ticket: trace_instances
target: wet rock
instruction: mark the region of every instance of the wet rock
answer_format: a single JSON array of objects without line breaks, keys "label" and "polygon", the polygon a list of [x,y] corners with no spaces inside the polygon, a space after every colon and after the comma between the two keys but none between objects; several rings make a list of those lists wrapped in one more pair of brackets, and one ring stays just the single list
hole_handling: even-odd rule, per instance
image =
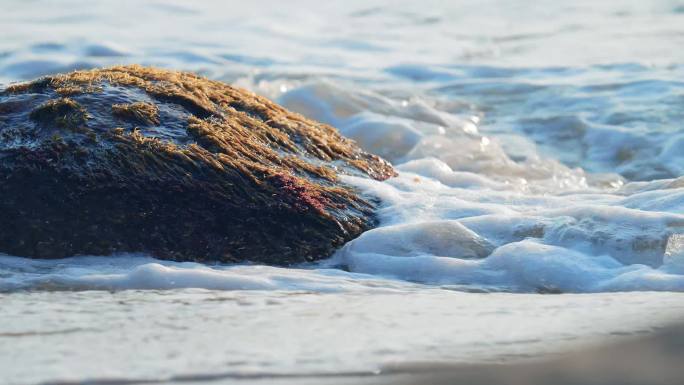
[{"label": "wet rock", "polygon": [[29,83],[13,84],[0,92],[0,252],[38,258],[56,258],[85,254],[100,255],[121,252],[145,252],[164,259],[210,261],[255,261],[276,264],[288,264],[319,259],[374,225],[374,203],[337,179],[340,173],[369,177],[381,180],[395,175],[390,165],[378,157],[366,153],[329,126],[306,119],[248,91],[190,74],[136,66],[127,66],[50,76]]}]

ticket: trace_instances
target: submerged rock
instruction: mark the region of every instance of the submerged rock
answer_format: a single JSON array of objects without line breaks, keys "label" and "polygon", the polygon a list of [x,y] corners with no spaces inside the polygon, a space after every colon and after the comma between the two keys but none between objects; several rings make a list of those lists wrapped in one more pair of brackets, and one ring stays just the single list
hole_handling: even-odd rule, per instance
[{"label": "submerged rock", "polygon": [[12,85],[0,92],[0,253],[41,258],[56,258],[85,254],[101,255],[122,252],[145,252],[164,259],[232,262],[248,260],[276,264],[287,264],[325,258],[341,245],[374,225],[373,202],[363,198],[352,188],[338,181],[338,173],[366,176],[381,180],[394,175],[393,168],[379,157],[365,153],[331,127],[302,117],[250,92],[191,74],[134,66],[127,66],[50,76],[32,82]]}]

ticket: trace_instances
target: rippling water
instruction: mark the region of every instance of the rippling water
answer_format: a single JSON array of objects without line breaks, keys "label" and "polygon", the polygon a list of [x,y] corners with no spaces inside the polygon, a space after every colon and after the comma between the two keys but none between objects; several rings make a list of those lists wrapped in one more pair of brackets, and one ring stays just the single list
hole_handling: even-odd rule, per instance
[{"label": "rippling water", "polygon": [[[311,1],[277,2],[116,2],[68,1],[9,1],[0,17],[0,84],[26,80],[48,73],[124,63],[139,63],[194,71],[268,95],[288,108],[334,126],[368,150],[384,156],[398,168],[400,176],[384,183],[347,177],[346,181],[382,200],[380,228],[366,232],[323,263],[287,269],[252,265],[213,266],[159,261],[140,254],[43,261],[0,255],[0,366],[12,383],[94,379],[162,379],[214,375],[222,377],[372,373],[388,363],[425,360],[486,361],[544,355],[602,337],[645,332],[684,316],[684,68],[684,2],[542,2],[533,6],[521,1],[412,2],[345,1],[332,4]],[[540,295],[559,292],[592,294]]]}]

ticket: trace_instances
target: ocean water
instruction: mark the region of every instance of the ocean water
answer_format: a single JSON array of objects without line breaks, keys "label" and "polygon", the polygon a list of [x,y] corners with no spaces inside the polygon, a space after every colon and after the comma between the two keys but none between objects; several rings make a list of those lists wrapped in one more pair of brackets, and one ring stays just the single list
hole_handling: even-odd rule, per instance
[{"label": "ocean water", "polygon": [[326,122],[395,165],[400,175],[384,183],[345,176],[344,181],[381,200],[380,224],[320,263],[286,268],[253,265],[208,265],[159,261],[144,255],[86,256],[46,261],[0,254],[0,383],[23,384],[62,381],[220,380],[242,382],[289,378],[297,381],[334,375],[373,375],[394,364],[412,362],[491,362],[544,357],[589,344],[645,333],[684,318],[684,55],[684,4],[680,1],[541,1],[339,1],[252,1],[119,1],[115,2],[8,0],[0,16],[0,85],[30,79],[49,73],[125,63],[137,63],[192,71],[255,91],[309,117]]}]

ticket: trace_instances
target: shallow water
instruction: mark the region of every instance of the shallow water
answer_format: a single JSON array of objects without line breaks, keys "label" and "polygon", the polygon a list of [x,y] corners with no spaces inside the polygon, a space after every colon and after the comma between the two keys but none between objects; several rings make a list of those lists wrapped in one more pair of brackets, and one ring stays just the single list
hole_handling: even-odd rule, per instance
[{"label": "shallow water", "polygon": [[[406,2],[345,1],[333,4],[298,0],[284,7],[275,2],[119,2],[117,6],[81,1],[11,1],[0,16],[0,83],[10,83],[58,71],[124,63],[138,63],[190,70],[251,89],[310,117],[331,124],[366,148],[391,160],[401,175],[384,183],[348,177],[344,180],[381,199],[381,226],[360,236],[323,263],[287,269],[252,265],[214,266],[158,261],[142,255],[82,257],[53,261],[36,261],[0,255],[0,310],[9,321],[0,326],[0,366],[14,383],[97,378],[154,379],[213,374],[222,376],[372,372],[388,363],[425,360],[496,361],[520,357],[535,357],[606,337],[646,332],[684,316],[684,50],[684,6],[676,1],[540,3],[532,7],[523,1]],[[586,294],[540,295],[557,292]]]}]

